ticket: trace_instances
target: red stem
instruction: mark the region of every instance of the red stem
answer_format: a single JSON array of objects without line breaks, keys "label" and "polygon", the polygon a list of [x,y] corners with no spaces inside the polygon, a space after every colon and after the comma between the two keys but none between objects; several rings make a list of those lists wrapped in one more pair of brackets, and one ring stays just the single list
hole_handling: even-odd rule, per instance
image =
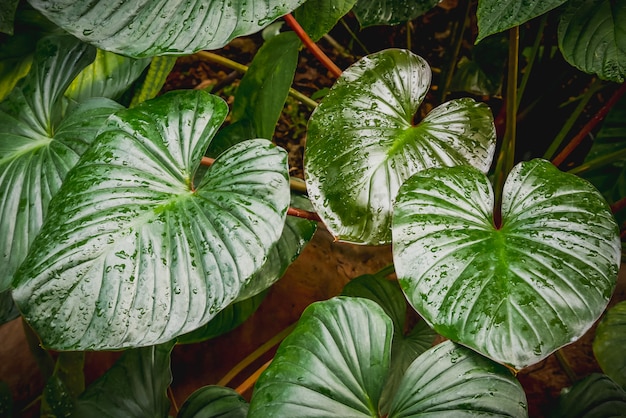
[{"label": "red stem", "polygon": [[614,213],[614,214],[620,211],[621,210],[626,208],[626,197],[624,197],[616,202],[610,206],[612,213]]},{"label": "red stem", "polygon": [[569,143],[551,162],[556,166],[561,165],[565,160],[578,146],[583,140],[595,127],[599,122],[603,120],[606,115],[626,91],[626,83],[624,83],[613,95],[607,102]]},{"label": "red stem", "polygon": [[298,36],[305,45],[318,60],[336,77],[340,76],[342,72],[328,56],[317,46],[291,14],[286,14],[283,18],[288,25]]}]

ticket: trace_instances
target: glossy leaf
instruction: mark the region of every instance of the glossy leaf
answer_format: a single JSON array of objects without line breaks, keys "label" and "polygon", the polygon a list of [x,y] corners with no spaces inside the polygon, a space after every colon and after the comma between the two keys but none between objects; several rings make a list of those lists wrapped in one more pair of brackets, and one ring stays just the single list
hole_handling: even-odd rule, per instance
[{"label": "glossy leaf", "polygon": [[459,417],[480,415],[506,417],[527,417],[526,397],[523,389],[508,369],[487,359],[468,349],[447,340],[427,351],[410,365],[400,385],[388,416],[392,418],[423,416],[443,417],[452,416]]},{"label": "glossy leaf", "polygon": [[15,283],[14,297],[24,315],[41,337],[44,345],[58,349],[100,349],[150,345],[163,342],[202,326],[237,297],[242,287],[261,266],[282,231],[289,199],[286,153],[264,140],[251,140],[237,145],[218,158],[194,190],[192,180],[205,148],[226,116],[227,107],[223,100],[200,91],[170,92],[131,109],[120,111],[110,118],[95,143],[76,166],[51,204],[48,218]]},{"label": "glossy leaf", "polygon": [[79,107],[67,107],[62,94],[75,75],[93,59],[95,50],[68,36],[44,38],[39,44],[32,70],[20,88],[16,88],[6,100],[0,104],[0,252],[3,268],[0,278],[0,291],[6,290],[10,285],[14,272],[24,259],[29,248],[40,228],[47,212],[49,201],[59,189],[65,176],[92,141],[107,117],[121,106],[107,99],[92,100]]},{"label": "glossy leaf", "polygon": [[476,13],[479,32],[476,41],[477,43],[488,36],[522,24],[555,8],[566,2],[568,0],[527,0],[523,1],[515,0],[479,0]]},{"label": "glossy leaf", "polygon": [[581,337],[604,311],[615,285],[620,257],[618,229],[606,202],[593,186],[578,177],[561,172],[547,161],[534,160],[518,164],[512,171],[504,186],[502,209],[502,225],[499,230],[493,226],[493,192],[486,176],[471,167],[429,169],[417,174],[406,182],[399,193],[394,214],[393,235],[396,272],[409,301],[418,312],[440,334],[474,349],[493,359],[519,369],[538,362],[557,349]]},{"label": "glossy leaf", "polygon": [[246,418],[249,406],[243,397],[232,389],[220,386],[205,386],[192,393],[182,406],[177,416],[179,418]]},{"label": "glossy leaf", "polygon": [[620,83],[624,81],[626,74],[626,0],[570,0],[561,17],[558,28],[558,36],[559,46],[564,57],[570,64],[587,73],[596,74],[602,79],[614,81]]},{"label": "glossy leaf", "polygon": [[339,297],[327,301],[314,303],[305,310],[294,331],[281,343],[273,361],[259,379],[252,397],[249,413],[250,418],[271,416],[290,417],[320,417],[324,416],[363,417],[377,416],[378,401],[389,367],[389,358],[393,328],[391,321],[377,304],[367,299]]},{"label": "glossy leaf", "polygon": [[298,22],[313,41],[317,42],[334,27],[341,18],[350,11],[358,0],[309,0],[294,11],[294,16]]},{"label": "glossy leaf", "polygon": [[89,386],[76,403],[76,407],[72,416],[78,418],[90,418],[94,417],[109,418],[127,417],[132,418],[143,418],[147,417],[164,418],[168,416],[170,405],[166,392],[172,380],[170,369],[170,355],[174,345],[174,341],[160,345],[128,350],[120,358],[103,376]]},{"label": "glossy leaf", "polygon": [[377,25],[394,25],[411,20],[425,13],[437,5],[440,0],[358,0],[353,11],[358,20],[361,27]]},{"label": "glossy leaf", "polygon": [[614,381],[619,384],[622,388],[626,388],[626,360],[624,357],[623,349],[626,343],[626,301],[622,301],[607,311],[606,315],[598,325],[593,343],[593,349],[595,356],[603,371]]},{"label": "glossy leaf", "polygon": [[312,203],[331,233],[341,240],[367,244],[389,243],[391,238],[390,226],[393,200],[401,184],[414,173],[430,167],[470,164],[486,172],[490,165],[495,147],[495,132],[492,115],[488,107],[469,98],[450,101],[436,108],[416,126],[412,125],[413,116],[426,94],[431,80],[431,73],[426,61],[408,51],[391,49],[368,56],[354,64],[343,73],[313,113],[309,121],[305,154],[305,167],[307,186]]},{"label": "glossy leaf", "polygon": [[626,392],[608,377],[600,374],[594,373],[565,390],[561,395],[557,408],[551,416],[555,418],[602,418],[623,416],[624,411],[626,411]]},{"label": "glossy leaf", "polygon": [[218,49],[236,37],[258,32],[277,18],[293,10],[305,0],[220,0],[207,3],[203,0],[140,0],[125,2],[111,2],[107,0],[29,0],[30,4],[52,21],[76,37],[101,49],[133,57],[144,57],[169,54],[180,55],[192,53],[202,49]]},{"label": "glossy leaf", "polygon": [[133,59],[109,52],[98,50],[94,61],[82,71],[72,82],[68,89],[66,90],[65,95],[77,101],[82,101],[88,98],[95,97],[107,97],[115,100],[141,75],[144,70],[150,63],[150,59]]}]

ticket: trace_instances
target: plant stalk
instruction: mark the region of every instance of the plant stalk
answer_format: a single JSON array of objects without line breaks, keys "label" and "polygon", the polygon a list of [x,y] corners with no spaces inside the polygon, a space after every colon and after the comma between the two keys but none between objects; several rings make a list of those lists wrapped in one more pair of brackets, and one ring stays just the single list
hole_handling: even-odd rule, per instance
[{"label": "plant stalk", "polygon": [[254,385],[262,373],[268,368],[271,363],[273,359],[271,359],[265,363],[260,367],[251,375],[240,385],[234,390],[241,395],[242,395]]},{"label": "plant stalk", "polygon": [[626,209],[626,197],[623,197],[623,198],[619,200],[610,206],[612,213],[614,213],[614,214],[624,209]]},{"label": "plant stalk", "polygon": [[563,370],[572,384],[578,381],[578,377],[570,365],[561,348],[554,353],[560,365]]},{"label": "plant stalk", "polygon": [[532,69],[536,60],[543,36],[544,29],[546,25],[547,21],[548,13],[544,13],[541,18],[539,23],[539,27],[533,46],[531,50],[531,54],[527,65],[524,71],[520,85],[518,90],[517,105],[519,109],[525,89],[529,80]]},{"label": "plant stalk", "polygon": [[466,22],[468,21],[471,1],[466,1],[464,12],[461,22],[457,21],[454,26],[452,38],[454,40],[452,46],[452,53],[449,58],[449,63],[445,71],[441,77],[443,83],[440,87],[439,95],[440,94],[439,100],[440,104],[444,102],[448,92],[457,63],[457,60],[461,49]]},{"label": "plant stalk", "polygon": [[342,17],[340,20],[340,22],[354,41],[356,42],[366,55],[370,55],[370,52],[367,48],[360,40],[345,21],[346,20]]},{"label": "plant stalk", "polygon": [[568,171],[568,173],[578,175],[582,173],[600,168],[606,165],[622,159],[626,157],[626,149],[623,149],[607,154],[584,163],[579,166],[575,167]]}]

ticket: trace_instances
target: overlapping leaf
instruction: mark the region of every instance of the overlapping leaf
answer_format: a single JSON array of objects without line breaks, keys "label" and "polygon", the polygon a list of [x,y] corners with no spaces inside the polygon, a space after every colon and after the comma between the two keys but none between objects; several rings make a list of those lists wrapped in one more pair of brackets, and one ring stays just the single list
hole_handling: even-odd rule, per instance
[{"label": "overlapping leaf", "polygon": [[45,217],[50,199],[55,195],[67,173],[92,141],[107,117],[121,106],[107,99],[94,99],[78,107],[67,108],[63,98],[63,93],[77,73],[92,61],[95,55],[95,50],[70,36],[46,37],[39,43],[32,69],[20,88],[15,89],[7,99],[0,104],[0,252],[3,268],[0,278],[0,292],[10,286],[13,274],[23,260]]},{"label": "overlapping leaf", "polygon": [[308,0],[293,13],[298,22],[309,36],[316,42],[331,30],[344,15],[350,11],[357,1],[355,0]]},{"label": "overlapping leaf", "polygon": [[488,107],[471,99],[461,99],[448,102],[436,108],[416,126],[412,125],[413,118],[430,85],[431,73],[426,61],[408,51],[391,49],[371,55],[357,62],[343,73],[312,115],[309,122],[305,155],[306,180],[310,198],[317,212],[334,235],[341,240],[370,244],[388,243],[391,239],[390,226],[393,200],[401,184],[414,173],[429,167],[468,164],[486,172],[490,165],[495,147],[495,132],[492,115]]},{"label": "overlapping leaf", "polygon": [[232,389],[226,387],[216,386],[206,386],[193,392],[182,406],[178,415],[179,418],[246,418],[249,404],[239,394]]},{"label": "overlapping leaf", "polygon": [[561,395],[557,406],[551,415],[553,418],[602,418],[623,416],[623,413],[626,409],[626,392],[608,377],[605,375],[594,373],[565,390]]},{"label": "overlapping leaf", "polygon": [[595,322],[605,308],[615,285],[620,255],[618,228],[604,199],[589,183],[575,176],[561,172],[546,161],[535,160],[515,166],[504,186],[501,229],[493,226],[493,192],[486,176],[470,167],[432,169],[417,174],[405,183],[398,196],[393,225],[394,259],[399,280],[411,304],[440,334],[470,347],[498,361],[520,368],[536,363],[560,347],[577,339]]},{"label": "overlapping leaf", "polygon": [[593,344],[593,348],[594,354],[603,371],[623,388],[626,388],[626,359],[623,354],[623,348],[626,343],[626,301],[622,301],[607,311],[606,315],[599,324],[596,330],[596,334]]},{"label": "overlapping leaf", "polygon": [[434,7],[440,0],[358,0],[353,10],[362,28],[363,27],[378,25],[392,25],[397,24],[411,20],[423,14]]},{"label": "overlapping leaf", "polygon": [[264,140],[251,140],[237,145],[218,158],[195,189],[192,180],[205,148],[227,114],[227,105],[220,99],[199,91],[169,93],[111,117],[94,145],[82,158],[51,205],[49,217],[15,283],[14,296],[24,315],[40,335],[45,345],[61,349],[102,349],[158,344],[202,326],[237,297],[242,287],[261,266],[282,232],[289,199],[286,153]]},{"label": "overlapping leaf", "polygon": [[107,0],[29,0],[30,4],[59,26],[77,37],[102,49],[133,57],[143,57],[170,54],[187,54],[203,49],[218,49],[236,37],[258,32],[277,18],[293,10],[305,0],[221,0],[209,2],[202,0],[139,0],[124,2],[111,2]]}]

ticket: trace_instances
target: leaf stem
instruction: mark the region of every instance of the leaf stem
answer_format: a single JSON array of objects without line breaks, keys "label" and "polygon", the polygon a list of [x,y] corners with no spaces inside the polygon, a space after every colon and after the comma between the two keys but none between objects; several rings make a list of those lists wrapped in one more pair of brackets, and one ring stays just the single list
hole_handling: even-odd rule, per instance
[{"label": "leaf stem", "polygon": [[600,168],[606,165],[622,159],[626,157],[626,149],[622,149],[617,151],[616,151],[591,160],[569,170],[568,169],[568,173],[578,175],[582,173]]},{"label": "leaf stem", "polygon": [[556,358],[558,361],[561,367],[565,373],[572,384],[578,381],[578,377],[570,365],[567,359],[564,354],[562,349],[558,349],[555,353]]},{"label": "leaf stem", "polygon": [[251,375],[240,385],[234,390],[241,395],[242,395],[254,385],[260,376],[269,366],[273,360],[272,358],[265,363],[261,366]]},{"label": "leaf stem", "polygon": [[385,267],[376,273],[375,275],[381,277],[385,277],[391,274],[395,273],[395,266],[393,263]]},{"label": "leaf stem", "polygon": [[[214,53],[206,51],[198,51],[195,55],[205,60],[220,64],[227,68],[243,73],[247,73],[248,67],[244,65]],[[290,87],[289,91],[289,95],[303,103],[311,110],[315,109],[318,105],[318,103],[302,93]]]},{"label": "leaf stem", "polygon": [[614,203],[610,206],[612,213],[614,213],[614,214],[624,209],[626,209],[626,197],[624,197]]},{"label": "leaf stem", "polygon": [[551,162],[557,167],[562,164],[565,160],[578,146],[583,140],[595,127],[600,121],[602,121],[609,111],[619,100],[624,93],[626,93],[626,83],[623,83],[620,87],[611,97],[606,103],[581,130]]},{"label": "leaf stem", "polygon": [[340,22],[351,37],[359,46],[367,56],[371,53],[370,52],[348,25],[343,17],[340,20]]},{"label": "leaf stem", "polygon": [[296,217],[313,221],[317,222],[321,222],[321,219],[317,213],[304,210],[292,207],[289,207],[287,211],[287,215]]},{"label": "leaf stem", "polygon": [[171,386],[168,386],[167,392],[170,399],[172,403],[173,408],[176,414],[178,415],[179,411],[179,407],[178,406],[172,389]]},{"label": "leaf stem", "polygon": [[452,38],[454,41],[452,48],[452,53],[449,57],[449,62],[445,72],[442,75],[443,83],[440,87],[440,103],[443,103],[446,97],[454,74],[454,70],[457,64],[457,60],[461,49],[466,23],[469,17],[470,5],[473,2],[467,1],[465,7],[461,22],[456,22],[454,26]]},{"label": "leaf stem", "polygon": [[339,77],[342,72],[330,58],[317,46],[300,25],[292,15],[288,12],[283,18],[288,25],[299,37],[307,48],[335,77]]},{"label": "leaf stem", "polygon": [[525,68],[520,85],[518,89],[517,106],[519,107],[525,90],[529,80],[532,69],[536,60],[543,36],[544,29],[546,25],[547,21],[548,13],[544,13],[541,18],[538,31],[532,48],[530,57],[528,63]]}]

